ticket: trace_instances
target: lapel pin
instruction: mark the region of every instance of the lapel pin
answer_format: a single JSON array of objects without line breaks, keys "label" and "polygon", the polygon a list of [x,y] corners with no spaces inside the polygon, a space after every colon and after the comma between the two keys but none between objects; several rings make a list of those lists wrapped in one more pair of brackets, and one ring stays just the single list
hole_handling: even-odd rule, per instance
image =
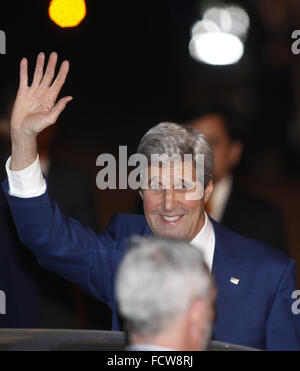
[{"label": "lapel pin", "polygon": [[239,279],[234,277],[231,277],[230,280],[230,282],[236,285],[238,285],[239,281]]}]

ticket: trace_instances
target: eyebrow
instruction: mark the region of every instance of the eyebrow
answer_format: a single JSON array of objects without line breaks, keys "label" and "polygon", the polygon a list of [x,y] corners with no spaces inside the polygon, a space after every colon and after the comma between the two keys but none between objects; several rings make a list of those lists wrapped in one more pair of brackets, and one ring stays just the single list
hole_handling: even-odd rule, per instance
[{"label": "eyebrow", "polygon": [[193,181],[191,182],[186,180],[182,178],[178,179],[175,184],[177,184],[180,180],[180,184],[186,185],[189,186],[194,186],[194,182]]},{"label": "eyebrow", "polygon": [[[174,183],[176,189],[176,184],[178,184],[178,183],[182,185],[190,186],[194,186],[194,182],[191,182],[186,180],[182,178],[178,178]],[[161,184],[163,184],[160,177],[156,176],[152,176],[154,177],[149,178],[148,183],[149,186],[153,181],[157,181]]]},{"label": "eyebrow", "polygon": [[153,180],[157,180],[160,181],[160,177],[156,176],[152,176],[154,177],[150,177],[148,181],[148,186]]}]

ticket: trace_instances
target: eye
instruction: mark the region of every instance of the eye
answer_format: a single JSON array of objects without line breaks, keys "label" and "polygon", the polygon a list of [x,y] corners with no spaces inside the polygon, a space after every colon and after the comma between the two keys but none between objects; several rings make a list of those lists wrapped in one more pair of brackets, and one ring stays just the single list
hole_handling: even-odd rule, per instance
[{"label": "eye", "polygon": [[151,182],[150,185],[150,189],[156,190],[160,190],[162,189],[162,185],[158,182]]},{"label": "eye", "polygon": [[190,190],[194,188],[194,184],[193,184],[189,182],[187,182],[183,180],[183,181],[177,183],[175,187],[175,189],[179,190],[186,191]]},{"label": "eye", "polygon": [[188,190],[192,190],[194,188],[194,184],[187,182],[183,182],[183,189]]}]

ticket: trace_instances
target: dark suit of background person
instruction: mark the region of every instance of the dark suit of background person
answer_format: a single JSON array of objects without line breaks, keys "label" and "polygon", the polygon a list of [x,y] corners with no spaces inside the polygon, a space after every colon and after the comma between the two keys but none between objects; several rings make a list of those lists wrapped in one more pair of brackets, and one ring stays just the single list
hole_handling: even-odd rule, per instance
[{"label": "dark suit of background person", "polygon": [[[42,271],[36,262],[36,260],[30,252],[28,253],[19,239],[17,233],[4,192],[0,189],[0,290],[5,291],[6,301],[6,314],[0,316],[0,328],[34,328],[39,326],[39,289],[35,271]],[[0,157],[0,176],[2,182],[6,177],[5,166],[6,154],[9,150],[9,113],[7,109],[8,102],[5,95],[1,95],[0,116],[0,146],[1,150]]]},{"label": "dark suit of background person", "polygon": [[0,328],[24,328],[28,327],[33,328],[38,327],[39,322],[38,317],[38,286],[35,277],[34,271],[37,266],[36,261],[32,255],[21,243],[17,236],[17,234],[3,190],[1,188],[0,193],[0,290],[4,291],[6,298],[6,314],[0,314]]},{"label": "dark suit of background person", "polygon": [[[266,244],[274,247],[286,253],[284,225],[281,213],[274,205],[248,191],[241,186],[237,184],[232,173],[234,169],[238,164],[242,155],[242,149],[241,134],[242,130],[229,110],[223,107],[215,106],[196,108],[187,113],[185,122],[190,126],[204,134],[215,153],[214,191],[207,206],[208,213],[216,220],[222,223],[222,225],[247,237],[256,239]],[[229,183],[224,187],[228,190],[222,195],[220,200],[213,207],[213,201],[217,199],[218,186],[222,187],[222,182]],[[217,210],[219,206],[222,210]]]}]

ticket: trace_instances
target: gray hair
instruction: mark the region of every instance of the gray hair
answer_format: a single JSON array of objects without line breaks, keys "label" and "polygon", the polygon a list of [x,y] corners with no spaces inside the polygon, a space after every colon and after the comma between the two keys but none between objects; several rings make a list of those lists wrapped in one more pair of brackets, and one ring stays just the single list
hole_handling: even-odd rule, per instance
[{"label": "gray hair", "polygon": [[204,156],[204,188],[206,187],[211,179],[214,166],[214,154],[204,135],[189,127],[169,122],[163,122],[153,127],[144,135],[139,144],[137,152],[145,155],[148,161],[151,161],[151,155],[156,154],[161,155],[166,154],[169,156],[179,155],[183,159],[185,154],[191,154],[194,164],[196,164],[196,156],[203,154]]},{"label": "gray hair", "polygon": [[199,298],[208,299],[211,286],[210,274],[204,261],[201,251],[184,241],[152,237],[148,238],[137,237],[125,256],[118,270],[116,281],[116,293],[120,313],[128,330],[133,331],[143,336],[150,336],[160,332],[171,323],[173,319],[187,310],[193,301]]}]

